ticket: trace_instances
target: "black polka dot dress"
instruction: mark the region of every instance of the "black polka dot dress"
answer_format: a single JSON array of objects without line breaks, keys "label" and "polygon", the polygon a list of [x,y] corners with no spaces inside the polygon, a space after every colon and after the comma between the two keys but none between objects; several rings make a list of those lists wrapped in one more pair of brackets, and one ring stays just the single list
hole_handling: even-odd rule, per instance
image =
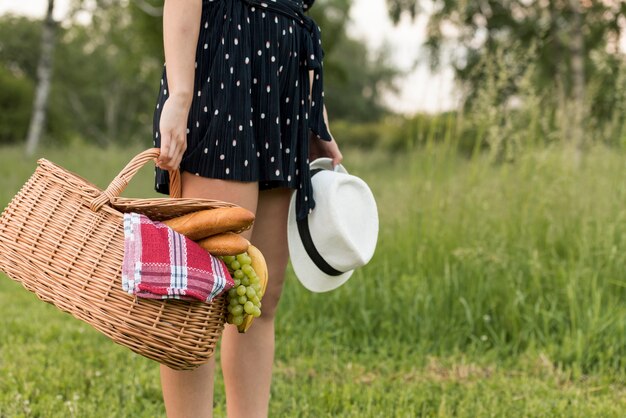
[{"label": "black polka dot dress", "polygon": [[[207,178],[258,182],[260,190],[286,186],[297,191],[296,209],[298,219],[304,219],[315,207],[312,191],[308,157],[309,130],[317,136],[317,140],[331,140],[323,115],[323,54],[319,26],[305,13],[315,0],[203,0],[201,25],[196,53],[194,98],[189,113],[187,136],[187,147],[180,169]],[[161,110],[168,97],[167,67],[165,62],[153,121],[154,145],[160,147],[159,123]],[[167,172],[156,167],[155,176],[155,190],[169,195],[169,177]],[[314,70],[313,85],[310,85],[309,70]]]}]

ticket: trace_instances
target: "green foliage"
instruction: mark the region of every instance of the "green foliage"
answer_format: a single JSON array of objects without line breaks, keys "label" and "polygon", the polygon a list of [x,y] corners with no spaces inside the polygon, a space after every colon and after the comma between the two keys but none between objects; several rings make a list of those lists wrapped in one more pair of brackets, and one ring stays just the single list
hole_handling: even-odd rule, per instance
[{"label": "green foliage", "polygon": [[74,116],[74,127],[82,136],[102,145],[112,142],[123,143],[138,141],[146,141],[151,138],[152,118],[162,67],[162,62],[159,57],[147,55],[143,49],[144,44],[127,9],[116,6],[112,6],[94,11],[92,26],[74,25],[69,28],[63,39],[64,47],[59,53],[59,59],[63,64],[63,68],[58,69],[58,82],[64,93],[62,97],[64,107],[70,110]]},{"label": "green foliage", "polygon": [[[103,146],[113,143],[144,142],[151,137],[152,119],[163,63],[162,18],[159,14],[163,2],[148,0],[141,2],[123,2],[116,0],[99,0],[95,2],[77,0],[72,3],[70,18],[58,26],[51,95],[48,109],[50,113],[45,135],[48,141],[60,143],[79,137]],[[395,89],[393,82],[398,72],[388,64],[384,50],[370,57],[364,44],[347,36],[345,32],[351,0],[319,0],[311,12],[321,27],[325,54],[325,90],[327,105],[331,119],[344,119],[352,121],[370,121],[389,113],[380,100],[382,91]],[[11,109],[5,117],[17,123],[4,125],[0,143],[21,140],[27,127],[22,103],[32,102],[32,91],[23,86],[36,84],[36,71],[39,55],[41,23],[31,19],[7,15],[0,17],[0,67],[15,77],[0,93],[3,102],[14,102],[21,105]],[[77,17],[82,12],[91,18],[91,24],[85,26]],[[5,76],[3,83],[9,83]]]},{"label": "green foliage", "polygon": [[[587,58],[593,53],[605,48],[615,48],[609,45],[620,32],[619,20],[626,12],[626,6],[608,2],[584,2],[577,13],[577,3],[557,0],[524,2],[488,0],[482,3],[453,0],[436,0],[434,7],[434,12],[430,18],[427,44],[435,60],[442,51],[445,42],[452,39],[444,34],[444,25],[454,25],[456,33],[454,37],[464,48],[464,53],[452,56],[452,63],[459,72],[459,76],[466,76],[483,54],[491,52],[496,48],[507,48],[513,60],[518,48],[525,50],[536,48],[539,56],[536,63],[540,69],[539,81],[554,82],[557,75],[567,91],[571,90],[572,62],[572,54],[577,53],[570,44],[576,27],[575,16],[580,13],[583,21],[581,29],[584,35],[585,49],[584,53]],[[392,10],[408,8],[408,5],[396,0],[391,2]],[[587,71],[594,69],[587,61]],[[525,62],[518,62],[519,67],[523,68]]]},{"label": "green foliage", "polygon": [[[331,123],[333,136],[341,147],[349,150],[358,149],[366,151],[380,151],[393,154],[448,141],[456,141],[457,137],[453,135],[458,126],[457,115],[453,112],[434,115],[419,113],[411,117],[392,115],[385,117],[380,120],[366,123],[357,123],[344,120],[339,120]],[[463,150],[474,145],[474,141],[459,141],[459,149]]]},{"label": "green foliage", "polygon": [[362,41],[348,37],[346,30],[352,0],[317,0],[309,13],[321,29],[323,49],[325,53],[324,64],[325,104],[329,113],[329,118],[364,123],[379,119],[390,112],[381,100],[383,92],[398,91],[394,81],[401,72],[390,64],[388,48],[384,47],[377,51],[370,51]]},{"label": "green foliage", "polygon": [[[549,0],[545,1],[508,1],[490,0],[477,2],[453,0],[437,0],[432,2],[425,45],[434,68],[448,62],[455,68],[457,79],[462,83],[467,106],[472,106],[479,98],[489,77],[490,66],[494,60],[507,69],[491,104],[496,107],[519,95],[524,81],[530,81],[535,88],[565,103],[572,101],[586,108],[584,121],[570,123],[580,123],[585,129],[607,123],[622,115],[615,107],[615,95],[620,93],[619,77],[614,76],[624,68],[624,53],[619,51],[619,40],[623,29],[620,23],[626,16],[626,3],[618,2]],[[391,0],[388,5],[391,16],[397,21],[404,11],[415,14],[425,2],[413,0]],[[526,78],[532,72],[532,79]]]},{"label": "green foliage", "polygon": [[[365,123],[377,120],[391,113],[382,102],[383,93],[398,90],[394,82],[400,72],[389,65],[389,50],[382,48],[370,58],[366,46],[358,41],[348,38],[338,43],[326,57],[332,68],[341,69],[341,72],[331,72],[324,78],[325,92],[325,104],[329,113],[333,119],[339,119],[351,122],[358,122]],[[328,68],[325,63],[324,68]]]},{"label": "green foliage", "polygon": [[[98,9],[92,15],[93,25],[71,24],[57,27],[58,42],[55,51],[52,85],[48,107],[49,119],[46,129],[47,139],[56,143],[67,142],[78,136],[102,145],[114,142],[144,141],[151,136],[152,113],[156,97],[161,67],[161,60],[144,54],[141,36],[134,29],[133,22],[124,8],[110,6]],[[19,123],[2,126],[6,131],[0,141],[15,141],[24,139],[29,120],[23,117],[24,103],[32,104],[39,47],[40,23],[26,18],[1,16],[0,32],[11,30],[24,36],[0,36],[0,69],[5,73],[9,73],[24,86],[29,85],[30,89],[17,89],[7,85],[0,94],[3,100],[20,105],[11,108],[7,117]],[[3,77],[4,82],[8,83],[9,78]]]},{"label": "green foliage", "polygon": [[[404,152],[413,148],[428,147],[438,143],[448,144],[463,155],[471,157],[486,152],[493,162],[512,162],[527,148],[566,143],[572,143],[572,116],[570,103],[549,89],[544,89],[535,83],[537,68],[531,51],[519,57],[521,61],[530,62],[521,73],[517,73],[517,63],[505,59],[503,50],[498,49],[486,55],[481,63],[482,83],[470,105],[463,106],[459,110],[438,114],[416,114],[410,117],[392,116],[366,124],[337,121],[331,121],[331,129],[339,144],[347,146],[353,145],[368,149],[372,147],[393,152]],[[626,65],[614,67],[612,58],[606,63],[602,61],[607,55],[601,55],[596,58],[603,75],[591,81],[588,86],[591,95],[602,97],[601,101],[583,104],[586,116],[584,123],[589,142],[600,142],[616,148],[623,148],[626,144]],[[503,92],[510,88],[511,73],[516,73],[516,92],[514,96],[504,97]],[[602,95],[598,92],[605,89],[604,81],[609,79],[615,89]],[[584,148],[579,150],[582,156]]]},{"label": "green foliage", "polygon": [[[621,417],[626,407],[626,320],[624,266],[626,261],[625,152],[600,146],[590,148],[585,165],[575,166],[568,149],[558,145],[524,149],[511,164],[494,165],[485,153],[469,159],[459,156],[452,140],[397,153],[345,151],[346,169],[367,181],[376,196],[380,217],[380,235],[375,257],[342,287],[325,295],[306,292],[289,269],[276,324],[276,362],[270,416],[333,416],[360,417],[401,416],[485,417],[496,416]],[[85,324],[57,310],[2,276],[0,287],[0,416],[101,416],[164,417],[157,365],[115,344]],[[104,188],[138,149],[79,147],[42,149],[40,154]],[[36,156],[27,160],[17,146],[0,149],[0,206],[7,202],[34,170]],[[138,197],[153,196],[151,167],[145,167],[124,195]],[[216,378],[215,416],[225,416],[223,379]]]},{"label": "green foliage", "polygon": [[[139,2],[129,2],[127,11],[131,14],[136,38],[134,41],[141,47],[143,57],[152,57],[164,63],[163,36],[163,23],[162,18],[163,0],[145,0],[140,3],[144,5],[142,8]],[[148,10],[144,10],[147,6]]]},{"label": "green foliage", "polygon": [[24,139],[26,135],[32,107],[33,86],[29,79],[22,77],[16,77],[4,68],[0,67],[0,144],[16,142]]},{"label": "green foliage", "polygon": [[[0,144],[19,142],[25,139],[31,115],[33,102],[41,34],[41,23],[27,18],[7,15],[0,17],[0,106],[2,113],[0,117]],[[58,83],[53,83],[51,97],[48,104],[48,112],[45,141],[59,143],[66,142],[74,132],[71,125],[71,117],[67,109],[63,106]]]},{"label": "green foliage", "polygon": [[374,122],[358,123],[343,120],[330,121],[332,135],[341,147],[369,150],[384,143],[386,143],[396,130],[396,125],[386,123],[383,120]]},{"label": "green foliage", "polygon": [[31,80],[35,80],[40,48],[40,41],[42,25],[41,22],[25,17],[16,16],[9,14],[0,16],[0,63],[8,70],[17,76]]}]

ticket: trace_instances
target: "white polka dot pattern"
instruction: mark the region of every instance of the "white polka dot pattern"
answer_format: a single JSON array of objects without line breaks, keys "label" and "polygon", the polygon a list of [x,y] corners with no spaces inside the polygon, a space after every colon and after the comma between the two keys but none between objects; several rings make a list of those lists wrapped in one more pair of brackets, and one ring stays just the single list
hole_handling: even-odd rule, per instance
[{"label": "white polka dot pattern", "polygon": [[[208,178],[258,182],[260,190],[278,187],[287,187],[298,191],[296,209],[299,220],[304,218],[314,206],[308,163],[308,142],[311,131],[315,140],[332,140],[322,116],[323,94],[323,52],[320,41],[319,27],[303,12],[310,8],[315,0],[203,0],[200,34],[196,51],[195,94],[189,114],[186,149],[180,169]],[[159,121],[168,86],[166,70],[164,66],[154,119],[155,145],[160,147]],[[155,175],[155,189],[162,193],[169,193],[169,178],[167,173],[157,168]],[[314,82],[310,86],[309,70],[314,71]]]}]

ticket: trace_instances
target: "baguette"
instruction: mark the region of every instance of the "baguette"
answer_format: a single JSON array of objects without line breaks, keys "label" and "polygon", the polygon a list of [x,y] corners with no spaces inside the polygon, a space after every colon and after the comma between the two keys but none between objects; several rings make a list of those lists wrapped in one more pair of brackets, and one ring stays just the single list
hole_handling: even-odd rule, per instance
[{"label": "baguette", "polygon": [[219,234],[210,236],[196,242],[211,254],[215,256],[237,255],[246,251],[250,242],[240,235],[232,232],[224,232]]},{"label": "baguette", "polygon": [[226,207],[199,211],[164,221],[167,226],[195,241],[214,235],[229,231],[235,231],[240,232],[249,228],[254,221],[255,217],[253,213],[246,209],[241,207]]}]

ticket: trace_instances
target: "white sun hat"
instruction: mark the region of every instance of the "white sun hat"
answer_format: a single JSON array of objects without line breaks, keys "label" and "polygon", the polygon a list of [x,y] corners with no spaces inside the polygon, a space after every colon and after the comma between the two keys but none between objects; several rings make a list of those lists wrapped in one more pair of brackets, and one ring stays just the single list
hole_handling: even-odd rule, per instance
[{"label": "white sun hat", "polygon": [[336,165],[333,171],[331,158],[318,158],[310,164],[313,193],[315,208],[303,221],[297,221],[296,212],[296,192],[293,193],[290,203],[288,218],[288,243],[291,261],[295,274],[304,287],[314,292],[324,292],[332,290],[344,284],[356,269],[368,263],[373,256],[377,242],[379,223],[375,199],[368,185],[361,179],[348,173],[342,165]]}]

